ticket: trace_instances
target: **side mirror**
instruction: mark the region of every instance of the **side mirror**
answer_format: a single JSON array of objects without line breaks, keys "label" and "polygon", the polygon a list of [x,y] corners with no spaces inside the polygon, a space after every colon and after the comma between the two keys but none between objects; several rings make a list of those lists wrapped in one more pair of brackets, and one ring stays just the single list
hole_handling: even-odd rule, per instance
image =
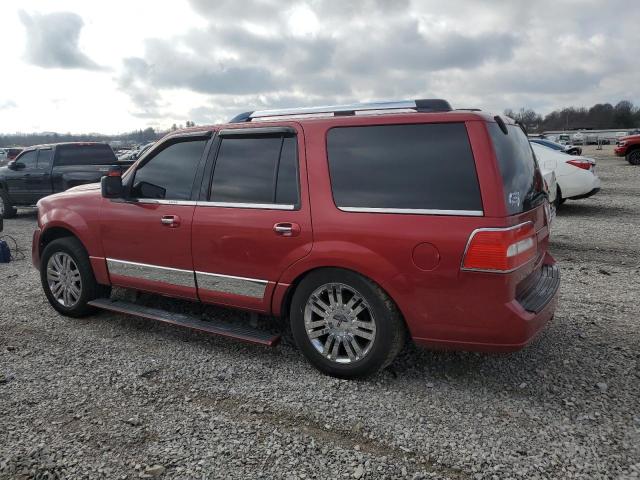
[{"label": "side mirror", "polygon": [[107,175],[101,178],[101,190],[103,198],[123,198],[124,194],[124,190],[122,180],[122,169],[118,166],[111,166]]},{"label": "side mirror", "polygon": [[14,170],[19,170],[25,168],[25,165],[16,161],[17,160],[13,160],[7,165],[9,169]]}]

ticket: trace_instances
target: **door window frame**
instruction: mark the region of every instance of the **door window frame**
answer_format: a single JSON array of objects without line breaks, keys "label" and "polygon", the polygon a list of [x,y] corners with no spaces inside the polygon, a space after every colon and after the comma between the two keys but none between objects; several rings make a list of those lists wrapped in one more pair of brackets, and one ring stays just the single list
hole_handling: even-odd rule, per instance
[{"label": "door window frame", "polygon": [[[299,132],[293,126],[275,126],[269,127],[229,128],[218,131],[207,162],[203,180],[200,188],[197,205],[205,207],[215,207],[249,209],[299,211],[302,207],[302,194],[300,182],[300,163]],[[215,173],[215,168],[220,152],[222,141],[226,138],[257,137],[281,137],[283,142],[285,137],[290,136],[295,139],[295,171],[297,198],[296,204],[237,202],[223,202],[211,201],[211,196],[213,192],[213,181]],[[277,178],[281,161],[282,148],[281,144],[280,155],[274,165],[273,178],[273,198],[276,199]]]},{"label": "door window frame", "polygon": [[[131,203],[154,204],[179,205],[196,205],[199,188],[206,162],[216,138],[215,132],[208,130],[203,131],[185,132],[171,135],[153,145],[146,153],[139,163],[126,172],[123,182],[125,197],[124,201]],[[206,140],[204,149],[196,169],[189,200],[154,199],[138,198],[132,196],[132,192],[136,174],[138,170],[154,159],[158,154],[175,144],[191,141],[201,141]],[[123,201],[120,199],[112,199],[112,201]]]}]

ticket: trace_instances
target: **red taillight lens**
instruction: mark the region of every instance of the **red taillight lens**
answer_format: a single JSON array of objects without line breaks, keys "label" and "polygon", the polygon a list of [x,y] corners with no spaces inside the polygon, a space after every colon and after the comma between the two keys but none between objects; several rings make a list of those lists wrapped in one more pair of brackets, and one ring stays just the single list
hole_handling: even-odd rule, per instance
[{"label": "red taillight lens", "polygon": [[107,176],[110,177],[121,177],[122,175],[122,168],[119,166],[111,166],[108,171]]},{"label": "red taillight lens", "polygon": [[590,170],[592,166],[592,163],[586,160],[572,159],[574,160],[569,160],[565,162],[576,167],[586,170]]},{"label": "red taillight lens", "polygon": [[537,250],[537,239],[534,227],[531,221],[517,226],[508,228],[500,228],[480,229],[473,232],[469,241],[464,257],[462,266],[463,270],[473,270],[490,271],[499,273],[510,272],[525,264],[535,257]]}]

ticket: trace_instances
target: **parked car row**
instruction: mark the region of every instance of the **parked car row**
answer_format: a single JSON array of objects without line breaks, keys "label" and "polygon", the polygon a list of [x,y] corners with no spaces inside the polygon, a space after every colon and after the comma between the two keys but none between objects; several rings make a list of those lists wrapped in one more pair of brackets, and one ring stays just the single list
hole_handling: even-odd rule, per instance
[{"label": "parked car row", "polygon": [[117,165],[127,168],[134,162],[130,161],[118,161],[111,147],[105,143],[87,142],[75,142],[32,146],[25,148],[6,166],[0,168],[0,215],[11,219],[16,213],[16,206],[33,206],[43,197],[83,184],[99,182],[101,177],[107,173],[110,166]]}]

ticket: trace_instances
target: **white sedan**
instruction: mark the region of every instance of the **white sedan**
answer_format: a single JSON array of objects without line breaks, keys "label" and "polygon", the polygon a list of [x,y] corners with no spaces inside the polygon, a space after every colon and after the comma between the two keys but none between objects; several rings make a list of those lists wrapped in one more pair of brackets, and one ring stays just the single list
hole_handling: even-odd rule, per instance
[{"label": "white sedan", "polygon": [[564,153],[560,153],[552,149],[539,144],[531,143],[534,152],[542,170],[551,170],[555,172],[557,187],[555,203],[558,206],[568,199],[576,200],[589,197],[597,193],[600,189],[601,182],[599,178],[595,173],[596,162],[592,159],[581,156],[568,155]]}]

